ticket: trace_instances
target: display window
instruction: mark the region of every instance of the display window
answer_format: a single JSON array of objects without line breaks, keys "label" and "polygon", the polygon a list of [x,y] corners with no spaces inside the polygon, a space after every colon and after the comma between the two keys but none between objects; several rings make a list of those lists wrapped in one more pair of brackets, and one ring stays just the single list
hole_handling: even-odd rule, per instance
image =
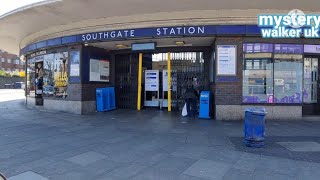
[{"label": "display window", "polygon": [[270,95],[273,95],[273,83],[272,78],[273,72],[273,65],[271,61],[271,59],[245,59],[244,61],[243,84],[243,102],[246,103],[271,103],[270,99]]},{"label": "display window", "polygon": [[280,44],[275,44],[273,49],[270,44],[252,43],[248,44],[244,44],[243,73],[243,103],[258,103],[281,104],[301,104],[303,97],[303,66],[302,45]]},{"label": "display window", "polygon": [[277,103],[302,103],[302,97],[303,67],[302,55],[300,55],[293,57],[289,57],[275,58],[274,65],[274,94],[275,94],[274,98],[274,102]]},{"label": "display window", "polygon": [[31,97],[35,97],[36,83],[36,77],[35,79],[36,72],[35,74],[36,70],[35,63],[35,58],[31,58],[29,59],[28,59],[26,64],[27,66],[27,72],[26,76],[28,77],[26,77],[27,81],[26,84],[27,96]]},{"label": "display window", "polygon": [[43,96],[46,97],[65,98],[67,97],[68,81],[68,52],[61,52],[57,53],[53,53],[45,55],[44,56],[44,65],[43,92]]}]

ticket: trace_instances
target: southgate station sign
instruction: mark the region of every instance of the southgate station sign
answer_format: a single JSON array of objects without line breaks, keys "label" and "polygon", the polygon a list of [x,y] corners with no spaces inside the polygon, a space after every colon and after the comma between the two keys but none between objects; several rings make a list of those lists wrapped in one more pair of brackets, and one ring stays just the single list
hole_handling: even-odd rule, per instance
[{"label": "southgate station sign", "polygon": [[197,35],[206,34],[206,30],[205,26],[190,26],[188,27],[172,27],[152,28],[140,29],[134,30],[136,29],[118,30],[101,32],[97,32],[84,34],[81,35],[81,39],[83,42],[99,40],[117,39],[126,38],[131,38],[145,36],[154,36],[152,37],[161,36],[165,36],[186,35]]}]

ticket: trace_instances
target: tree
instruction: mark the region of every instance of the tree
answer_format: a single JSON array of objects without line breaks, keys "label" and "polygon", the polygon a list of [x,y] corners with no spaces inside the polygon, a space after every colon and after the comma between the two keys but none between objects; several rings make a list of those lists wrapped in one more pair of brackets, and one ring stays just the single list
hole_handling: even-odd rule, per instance
[{"label": "tree", "polygon": [[0,76],[5,77],[11,77],[10,73],[8,73],[5,71],[4,70],[0,70]]},{"label": "tree", "polygon": [[25,71],[20,71],[19,73],[19,77],[25,77]]}]

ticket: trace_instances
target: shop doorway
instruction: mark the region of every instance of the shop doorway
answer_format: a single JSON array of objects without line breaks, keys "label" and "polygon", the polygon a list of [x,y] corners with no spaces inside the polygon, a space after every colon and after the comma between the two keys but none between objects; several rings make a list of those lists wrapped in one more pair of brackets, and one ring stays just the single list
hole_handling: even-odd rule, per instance
[{"label": "shop doorway", "polygon": [[320,87],[319,66],[319,57],[315,56],[304,57],[304,80],[303,101],[303,115],[320,115]]}]

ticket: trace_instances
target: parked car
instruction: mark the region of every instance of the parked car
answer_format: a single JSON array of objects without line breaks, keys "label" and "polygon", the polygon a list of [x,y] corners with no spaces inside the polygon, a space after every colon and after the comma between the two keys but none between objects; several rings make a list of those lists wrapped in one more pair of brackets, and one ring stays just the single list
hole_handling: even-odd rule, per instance
[{"label": "parked car", "polygon": [[14,88],[17,89],[24,89],[25,87],[25,83],[23,82],[15,82],[13,85]]}]

